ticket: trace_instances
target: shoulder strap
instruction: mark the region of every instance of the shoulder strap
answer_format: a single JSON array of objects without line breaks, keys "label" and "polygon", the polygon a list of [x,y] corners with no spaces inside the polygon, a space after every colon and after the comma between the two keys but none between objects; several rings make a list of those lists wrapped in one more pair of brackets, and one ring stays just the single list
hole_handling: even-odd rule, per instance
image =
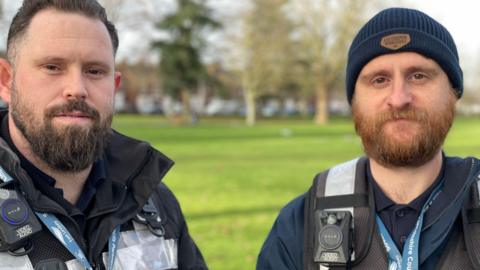
[{"label": "shoulder strap", "polygon": [[356,261],[360,261],[365,257],[368,252],[373,233],[372,229],[375,225],[374,220],[374,209],[373,196],[369,196],[370,191],[365,177],[366,173],[365,171],[367,158],[361,157],[336,166],[326,171],[319,173],[315,178],[306,198],[304,210],[304,269],[320,269],[313,259],[315,247],[315,211],[321,210],[344,211],[351,211],[353,218],[354,251],[352,255],[353,265]]}]

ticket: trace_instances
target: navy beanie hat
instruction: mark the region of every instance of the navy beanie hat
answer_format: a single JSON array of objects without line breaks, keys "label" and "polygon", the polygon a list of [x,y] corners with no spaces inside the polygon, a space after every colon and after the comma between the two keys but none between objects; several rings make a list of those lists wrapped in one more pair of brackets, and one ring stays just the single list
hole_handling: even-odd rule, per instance
[{"label": "navy beanie hat", "polygon": [[390,8],[380,12],[364,25],[353,40],[348,53],[348,60],[346,74],[346,89],[348,101],[351,104],[355,86],[359,73],[366,64],[374,58],[385,54],[401,52],[415,52],[420,54],[437,62],[447,75],[459,99],[463,92],[463,74],[459,64],[459,59],[455,43],[448,30],[435,20],[424,13],[417,10],[402,8]]}]

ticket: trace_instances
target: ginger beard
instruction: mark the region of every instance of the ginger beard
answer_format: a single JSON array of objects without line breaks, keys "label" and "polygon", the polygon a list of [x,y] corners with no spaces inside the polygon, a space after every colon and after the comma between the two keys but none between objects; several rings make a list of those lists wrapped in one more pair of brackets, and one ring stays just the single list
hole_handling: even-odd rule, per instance
[{"label": "ginger beard", "polygon": [[[427,110],[410,106],[400,109],[391,109],[387,111],[380,112],[372,116],[365,115],[359,105],[353,99],[352,106],[352,111],[356,132],[361,137],[366,155],[385,167],[419,167],[432,160],[441,148],[451,126],[455,115],[455,105],[456,97],[452,94],[444,105],[437,105],[436,111],[427,111]],[[391,123],[396,120],[408,120],[404,123]],[[394,132],[394,134],[388,134],[387,130]],[[389,124],[394,126],[385,127]]]},{"label": "ginger beard", "polygon": [[[109,112],[105,119],[102,120],[98,111],[90,106],[83,100],[72,100],[62,105],[53,107],[46,110],[43,115],[43,119],[38,119],[28,105],[22,102],[22,98],[18,96],[15,86],[13,85],[10,108],[12,117],[14,123],[29,143],[32,151],[36,156],[47,164],[53,170],[64,172],[78,172],[88,167],[96,160],[103,155],[107,137],[110,132],[110,128],[113,112]],[[58,127],[53,124],[53,120],[54,116],[64,112],[80,111],[92,119],[92,125],[87,128],[85,127],[74,125]]]}]

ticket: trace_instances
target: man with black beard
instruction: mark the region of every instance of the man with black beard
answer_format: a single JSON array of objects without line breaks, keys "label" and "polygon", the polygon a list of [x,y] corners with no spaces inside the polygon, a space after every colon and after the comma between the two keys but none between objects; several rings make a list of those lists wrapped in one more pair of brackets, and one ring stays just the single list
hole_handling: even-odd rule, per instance
[{"label": "man with black beard", "polygon": [[119,88],[121,76],[115,69],[114,60],[119,41],[114,25],[108,20],[104,9],[96,0],[31,0],[24,2],[11,23],[7,44],[7,59],[0,59],[0,96],[8,105],[8,110],[0,111],[0,178],[4,184],[0,190],[0,269],[114,269],[207,269],[201,254],[190,236],[177,200],[161,180],[174,163],[147,143],[121,135],[111,129],[115,91]]},{"label": "man with black beard", "polygon": [[478,160],[473,158],[446,157],[441,148],[454,119],[456,102],[463,94],[463,77],[455,44],[447,29],[428,15],[416,10],[401,8],[389,8],[378,13],[362,27],[354,39],[349,50],[346,77],[347,98],[351,105],[356,132],[361,138],[366,156],[336,166],[317,175],[310,190],[283,208],[263,246],[257,262],[257,269],[447,269],[473,269],[479,266],[478,245],[478,220],[473,213],[478,213]]}]

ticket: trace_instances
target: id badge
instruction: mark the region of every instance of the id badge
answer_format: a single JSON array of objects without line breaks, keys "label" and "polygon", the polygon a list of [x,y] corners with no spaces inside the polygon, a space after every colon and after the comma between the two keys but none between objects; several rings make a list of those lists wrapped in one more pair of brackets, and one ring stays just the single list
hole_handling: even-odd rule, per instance
[{"label": "id badge", "polygon": [[[177,255],[177,241],[174,239],[166,239],[163,237],[159,237],[154,235],[148,230],[138,230],[121,232],[117,253],[114,265],[114,270],[128,270],[132,269],[141,270],[157,270],[176,269],[178,268]],[[104,263],[108,262],[108,254],[106,251],[103,255]]]}]

